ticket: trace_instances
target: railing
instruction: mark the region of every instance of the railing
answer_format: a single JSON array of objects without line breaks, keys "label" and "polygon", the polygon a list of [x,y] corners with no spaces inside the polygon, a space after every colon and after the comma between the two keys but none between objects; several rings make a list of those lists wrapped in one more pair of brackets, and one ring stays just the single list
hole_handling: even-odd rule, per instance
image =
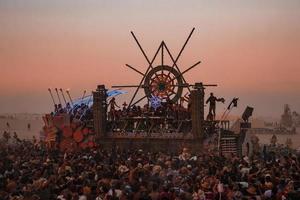
[{"label": "railing", "polygon": [[221,150],[222,154],[224,155],[234,153],[232,154],[237,154],[238,149],[237,144],[236,138],[232,137],[233,138],[221,138],[220,142]]},{"label": "railing", "polygon": [[192,127],[190,119],[183,119],[179,120],[169,117],[149,116],[140,116],[136,117],[126,117],[118,119],[119,120],[108,121],[107,126],[107,131],[109,136],[118,137],[151,137],[158,138],[165,137],[169,138],[169,137],[173,138],[174,137],[179,138],[186,137],[191,131],[191,127]]}]

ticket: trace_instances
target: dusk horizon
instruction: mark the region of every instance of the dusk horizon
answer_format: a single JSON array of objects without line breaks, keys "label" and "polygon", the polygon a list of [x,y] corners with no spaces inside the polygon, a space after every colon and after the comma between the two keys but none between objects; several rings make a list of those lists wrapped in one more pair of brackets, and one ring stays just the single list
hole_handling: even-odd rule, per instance
[{"label": "dusk horizon", "polygon": [[[240,104],[233,114],[240,115],[248,104],[255,108],[255,115],[278,117],[282,114],[284,104],[289,104],[293,110],[300,112],[300,63],[299,59],[300,45],[300,1],[254,1],[248,2],[230,1],[226,3],[207,1],[194,1],[184,2],[176,1],[171,4],[166,1],[141,2],[137,1],[70,1],[66,0],[46,2],[31,0],[26,2],[1,0],[0,5],[0,50],[0,64],[1,72],[0,89],[1,93],[0,106],[0,113],[16,113],[25,112],[42,113],[49,112],[53,107],[47,88],[70,88],[73,98],[82,96],[82,92],[95,90],[98,84],[105,84],[109,90],[112,85],[129,84],[137,84],[140,79],[139,75],[124,65],[130,64],[145,73],[147,65],[129,31],[134,31],[149,57],[153,56],[161,41],[164,40],[174,55],[177,55],[190,31],[195,26],[195,31],[178,63],[182,72],[200,59],[201,64],[185,75],[189,83],[200,82],[219,85],[215,88],[206,88],[206,99],[211,91],[219,97],[225,97],[226,103],[218,106],[219,113],[224,110],[233,97],[240,97]],[[128,98],[120,95],[120,104]]]},{"label": "dusk horizon", "polygon": [[249,1],[233,0],[220,1],[215,0],[0,0],[0,199],[37,200],[244,200],[300,199],[300,0],[253,0]]}]

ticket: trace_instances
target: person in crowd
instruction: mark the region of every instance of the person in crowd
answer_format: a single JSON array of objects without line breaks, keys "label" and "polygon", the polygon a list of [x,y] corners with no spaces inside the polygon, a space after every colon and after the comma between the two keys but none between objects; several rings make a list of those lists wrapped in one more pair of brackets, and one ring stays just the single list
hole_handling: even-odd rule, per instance
[{"label": "person in crowd", "polygon": [[10,123],[8,121],[6,124],[7,129],[10,129]]},{"label": "person in crowd", "polygon": [[[24,140],[13,145],[5,144],[0,145],[0,199],[13,199],[30,200],[34,199],[93,200],[190,200],[217,200],[270,199],[278,200],[285,199],[300,199],[300,170],[299,155],[291,153],[283,155],[280,150],[273,156],[264,156],[259,153],[250,157],[240,158],[235,155],[228,157],[220,156],[213,151],[193,153],[191,149],[185,148],[178,154],[167,152],[153,152],[140,149],[122,149],[118,147],[111,149],[104,149],[97,147],[80,151],[64,153],[53,149],[45,149],[44,145],[37,145],[29,141]],[[263,153],[268,154],[268,148]]]}]

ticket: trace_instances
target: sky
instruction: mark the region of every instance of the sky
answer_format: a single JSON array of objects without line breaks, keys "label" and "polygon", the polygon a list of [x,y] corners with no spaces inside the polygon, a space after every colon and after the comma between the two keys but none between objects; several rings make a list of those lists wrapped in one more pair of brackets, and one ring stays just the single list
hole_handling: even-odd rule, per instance
[{"label": "sky", "polygon": [[[300,111],[300,0],[253,0],[249,1],[231,0],[226,1],[206,0],[153,0],[149,1],[135,0],[25,0],[0,0],[0,113],[31,112],[37,113],[50,111],[53,105],[47,88],[69,88],[73,98],[81,96],[84,90],[91,92],[99,84],[105,84],[108,89],[113,85],[130,84],[137,84],[141,78],[139,74],[125,67],[126,62],[145,73],[147,63],[129,32],[133,30],[150,59],[163,39],[173,54],[177,55],[190,31],[195,26],[195,31],[177,64],[182,71],[200,60],[201,64],[186,74],[185,78],[191,83],[200,82],[219,85],[215,88],[206,88],[206,94],[214,92],[216,96],[225,98],[228,102],[233,97],[240,97],[240,104],[233,114],[241,115],[246,105],[254,106],[254,115],[280,117],[285,103],[290,104],[293,110]],[[130,90],[128,96],[119,96],[119,102],[130,99],[132,94]],[[218,111],[222,112],[227,105],[219,104]]]}]

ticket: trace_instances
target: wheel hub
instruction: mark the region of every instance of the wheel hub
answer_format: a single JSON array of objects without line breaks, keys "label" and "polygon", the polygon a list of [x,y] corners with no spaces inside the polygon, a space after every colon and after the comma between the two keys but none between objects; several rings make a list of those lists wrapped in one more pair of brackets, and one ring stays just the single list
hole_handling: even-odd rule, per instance
[{"label": "wheel hub", "polygon": [[166,65],[160,65],[149,71],[147,75],[146,75],[144,84],[145,86],[144,90],[148,98],[150,98],[154,96],[161,98],[162,100],[166,100],[168,99],[175,103],[176,102],[178,101],[181,96],[183,91],[183,87],[180,85],[183,85],[183,81],[181,76],[180,75],[180,74],[176,69]]},{"label": "wheel hub", "polygon": [[166,83],[162,82],[161,81],[158,85],[158,90],[160,91],[164,91],[166,88]]}]

